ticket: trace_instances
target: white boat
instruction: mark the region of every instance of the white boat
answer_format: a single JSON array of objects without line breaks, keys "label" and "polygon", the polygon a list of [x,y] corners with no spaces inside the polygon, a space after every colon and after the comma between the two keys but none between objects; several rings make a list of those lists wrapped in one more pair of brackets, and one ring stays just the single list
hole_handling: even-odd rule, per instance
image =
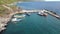
[{"label": "white boat", "polygon": [[13,18],[12,21],[13,22],[21,21],[22,19]]},{"label": "white boat", "polygon": [[37,14],[42,16],[44,14],[40,12],[37,12],[39,13]]},{"label": "white boat", "polygon": [[39,11],[38,15],[43,16],[47,16],[49,14],[42,12],[44,11],[40,12]]}]

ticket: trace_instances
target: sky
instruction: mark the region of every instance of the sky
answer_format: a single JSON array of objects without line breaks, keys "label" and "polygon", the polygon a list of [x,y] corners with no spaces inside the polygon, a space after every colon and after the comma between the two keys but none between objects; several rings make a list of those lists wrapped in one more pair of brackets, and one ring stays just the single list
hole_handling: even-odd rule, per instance
[{"label": "sky", "polygon": [[60,0],[44,0],[47,1],[60,1]]}]

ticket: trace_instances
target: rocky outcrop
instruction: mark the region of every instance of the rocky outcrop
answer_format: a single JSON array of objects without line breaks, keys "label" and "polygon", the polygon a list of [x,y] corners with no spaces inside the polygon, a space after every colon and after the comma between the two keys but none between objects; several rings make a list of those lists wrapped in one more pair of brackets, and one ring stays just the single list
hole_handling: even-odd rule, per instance
[{"label": "rocky outcrop", "polygon": [[5,17],[0,17],[0,33],[3,29],[4,30],[7,28],[5,26],[9,25],[7,24],[9,20],[10,21],[13,15],[18,13],[22,13],[24,12],[16,11],[9,14],[10,15],[5,15]]}]

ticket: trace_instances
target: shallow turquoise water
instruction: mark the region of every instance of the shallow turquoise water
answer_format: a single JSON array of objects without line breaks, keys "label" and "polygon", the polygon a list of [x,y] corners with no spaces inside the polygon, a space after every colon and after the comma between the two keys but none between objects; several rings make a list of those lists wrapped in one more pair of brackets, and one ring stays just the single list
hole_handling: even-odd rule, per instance
[{"label": "shallow turquoise water", "polygon": [[48,17],[44,17],[40,16],[35,13],[34,15],[34,13],[29,16],[26,16],[22,22],[17,22],[16,24],[11,22],[9,24],[7,27],[7,29],[4,33],[3,31],[3,34],[60,34],[60,20],[57,19],[49,15]]}]

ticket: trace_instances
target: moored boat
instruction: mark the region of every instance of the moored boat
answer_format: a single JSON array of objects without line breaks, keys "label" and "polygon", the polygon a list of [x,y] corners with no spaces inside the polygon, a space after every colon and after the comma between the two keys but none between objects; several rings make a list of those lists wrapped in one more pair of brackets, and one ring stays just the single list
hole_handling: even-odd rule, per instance
[{"label": "moored boat", "polygon": [[17,22],[23,20],[21,19],[14,18],[10,21],[15,22]]}]

